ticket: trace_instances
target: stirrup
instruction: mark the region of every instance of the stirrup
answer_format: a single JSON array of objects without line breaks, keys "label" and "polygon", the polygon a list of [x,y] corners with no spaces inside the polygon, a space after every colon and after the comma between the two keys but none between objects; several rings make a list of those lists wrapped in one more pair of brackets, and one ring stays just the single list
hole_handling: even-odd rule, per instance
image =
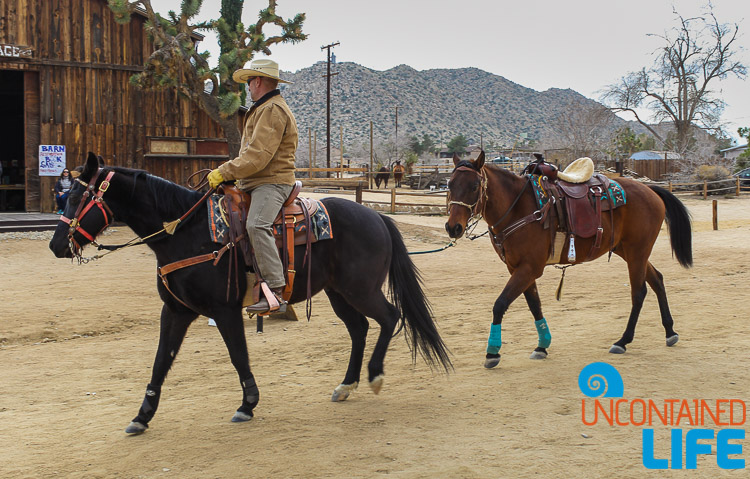
[{"label": "stirrup", "polygon": [[260,282],[260,287],[263,294],[257,303],[246,307],[246,311],[250,314],[254,313],[261,314],[279,312],[285,312],[287,303],[278,295],[274,291],[270,289],[265,281]]}]

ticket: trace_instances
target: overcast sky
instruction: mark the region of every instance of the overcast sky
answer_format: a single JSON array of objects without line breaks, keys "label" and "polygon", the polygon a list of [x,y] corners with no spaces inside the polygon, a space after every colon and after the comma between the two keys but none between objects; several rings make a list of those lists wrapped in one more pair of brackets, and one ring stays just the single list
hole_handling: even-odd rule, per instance
[{"label": "overcast sky", "polygon": [[[277,13],[287,19],[302,11],[308,15],[303,28],[309,39],[296,45],[275,46],[272,57],[284,71],[298,71],[326,58],[320,47],[337,41],[341,44],[333,49],[338,61],[353,62],[375,70],[386,70],[403,63],[417,69],[475,67],[504,77],[518,84],[540,91],[550,88],[569,88],[598,101],[601,89],[619,80],[624,74],[653,64],[653,53],[664,41],[648,34],[661,34],[676,25],[675,8],[685,19],[705,12],[706,0],[622,0],[526,0],[520,1],[484,0],[278,0]],[[750,126],[750,93],[748,80],[729,79],[713,85],[727,105],[723,118],[731,135],[738,140],[736,131],[739,126]],[[743,49],[738,58],[750,67],[750,20],[746,20],[748,0],[713,0],[714,12],[721,23],[739,23],[741,39],[736,43]],[[246,0],[242,19],[247,25],[257,20],[257,13],[267,2],[263,0]],[[204,0],[200,18],[218,18],[221,0]],[[155,9],[161,13],[179,9],[180,0],[152,0]],[[200,48],[216,52],[213,37],[207,37]]]}]

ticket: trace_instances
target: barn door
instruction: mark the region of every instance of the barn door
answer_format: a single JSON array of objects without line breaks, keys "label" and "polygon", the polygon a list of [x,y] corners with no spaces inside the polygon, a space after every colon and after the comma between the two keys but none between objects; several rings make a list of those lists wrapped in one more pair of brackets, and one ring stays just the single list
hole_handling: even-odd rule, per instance
[{"label": "barn door", "polygon": [[40,109],[39,86],[39,74],[35,71],[25,71],[24,76],[24,89],[23,93],[24,101],[24,143],[26,202],[26,211],[41,211],[41,184],[38,172],[38,150],[40,142]]}]

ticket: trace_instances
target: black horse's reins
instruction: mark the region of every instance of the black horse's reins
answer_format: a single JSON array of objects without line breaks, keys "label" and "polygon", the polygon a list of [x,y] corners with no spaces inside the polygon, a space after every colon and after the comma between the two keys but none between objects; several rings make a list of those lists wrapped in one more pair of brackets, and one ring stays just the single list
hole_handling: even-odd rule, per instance
[{"label": "black horse's reins", "polygon": [[[76,232],[80,233],[99,249],[109,250],[107,254],[126,247],[145,244],[161,233],[173,235],[179,225],[191,216],[197,208],[214,192],[216,188],[210,188],[189,210],[176,220],[164,224],[162,229],[137,241],[137,237],[121,245],[99,245],[95,240],[114,220],[114,214],[103,198],[104,193],[108,190],[112,178],[115,173],[114,169],[110,171],[95,193],[96,182],[102,170],[98,167],[89,184],[77,178],[75,180],[86,188],[75,214],[71,220],[62,214],[60,220],[70,225],[68,234],[69,246],[74,257],[78,259],[80,263],[86,263],[92,259],[97,259],[105,255],[98,255],[92,258],[85,258],[81,255],[82,247],[73,237]],[[213,261],[215,266],[226,251],[236,246],[230,242],[217,251],[185,259],[157,268],[157,272],[165,287],[176,300],[186,307],[190,308],[170,289],[166,275],[179,269],[209,261]],[[92,235],[80,226],[82,218],[95,206],[98,207],[103,215],[105,224],[96,234]],[[90,202],[86,201],[89,196],[94,196]]]}]

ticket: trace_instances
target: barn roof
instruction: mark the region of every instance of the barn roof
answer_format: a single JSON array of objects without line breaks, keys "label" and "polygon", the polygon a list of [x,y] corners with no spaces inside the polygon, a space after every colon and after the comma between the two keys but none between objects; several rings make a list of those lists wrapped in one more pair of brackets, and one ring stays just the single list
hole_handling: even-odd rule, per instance
[{"label": "barn roof", "polygon": [[675,160],[680,159],[680,155],[678,153],[670,151],[644,150],[632,154],[629,159],[638,161],[639,160],[661,160],[665,159],[670,160]]}]

